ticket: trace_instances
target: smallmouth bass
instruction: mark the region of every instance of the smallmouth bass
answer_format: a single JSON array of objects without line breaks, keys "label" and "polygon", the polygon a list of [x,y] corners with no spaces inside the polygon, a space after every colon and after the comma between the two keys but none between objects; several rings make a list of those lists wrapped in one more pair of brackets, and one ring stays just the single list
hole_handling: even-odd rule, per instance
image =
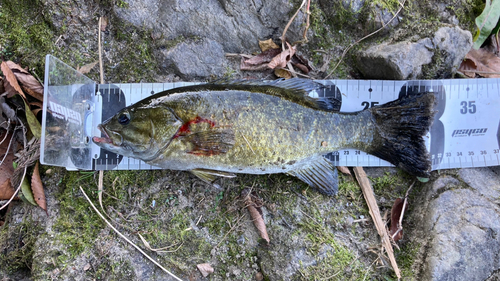
[{"label": "smallmouth bass", "polygon": [[431,169],[431,163],[423,138],[433,122],[435,97],[432,93],[413,95],[379,106],[354,113],[340,113],[333,105],[335,101],[328,98],[313,99],[308,96],[308,92],[324,90],[327,86],[305,79],[296,78],[271,82],[255,81],[241,81],[206,84],[177,88],[155,94],[121,110],[98,126],[103,135],[92,140],[102,148],[122,155],[139,159],[149,164],[172,170],[188,170],[206,182],[212,182],[217,176],[232,177],[236,173],[259,174],[286,173],[300,179],[325,194],[332,195],[338,191],[336,168],[321,155],[342,149],[351,148],[364,151],[387,161],[413,175],[427,177]]}]

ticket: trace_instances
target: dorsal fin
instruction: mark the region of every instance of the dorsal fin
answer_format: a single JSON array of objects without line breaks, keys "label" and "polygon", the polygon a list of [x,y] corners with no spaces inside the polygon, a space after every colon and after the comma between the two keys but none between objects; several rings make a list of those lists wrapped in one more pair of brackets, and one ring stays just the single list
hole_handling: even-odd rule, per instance
[{"label": "dorsal fin", "polygon": [[[295,78],[286,80],[280,79],[271,81],[261,80],[221,80],[205,85],[208,87],[223,87],[228,90],[240,90],[254,92],[259,92],[283,98],[310,108],[326,111],[339,111],[341,103],[341,94],[339,89],[334,85],[324,85],[309,79]],[[314,97],[310,97],[311,92]]]},{"label": "dorsal fin", "polygon": [[224,91],[228,90],[243,91],[266,94],[282,98],[309,108],[325,111],[336,112],[340,111],[342,95],[339,89],[334,85],[324,85],[309,79],[295,78],[286,80],[280,79],[272,81],[260,80],[228,80],[224,79],[205,84],[200,84],[175,88],[158,93],[140,101],[139,105],[149,106],[152,100],[162,96],[169,96],[177,93],[190,92],[215,91]]}]

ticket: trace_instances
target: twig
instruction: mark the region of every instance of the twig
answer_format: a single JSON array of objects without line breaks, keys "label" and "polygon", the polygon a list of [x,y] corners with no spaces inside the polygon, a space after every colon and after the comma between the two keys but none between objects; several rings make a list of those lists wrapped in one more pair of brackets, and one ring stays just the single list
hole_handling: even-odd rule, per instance
[{"label": "twig", "polygon": [[333,73],[342,61],[348,51],[354,46],[365,39],[377,33],[386,27],[390,22],[397,17],[400,12],[404,7],[406,0],[403,0],[403,3],[400,3],[400,7],[398,11],[396,13],[388,22],[383,24],[384,25],[375,31],[365,36],[352,44],[346,49],[345,49],[340,58],[338,62],[333,69],[325,78],[326,80],[330,75],[334,74]]},{"label": "twig", "polygon": [[81,186],[79,187],[84,196],[90,204],[91,206],[98,215],[105,221],[108,226],[112,229],[123,239],[135,248],[142,254],[157,266],[163,270],[165,272],[177,280],[181,281],[183,280],[179,278],[169,271],[162,266],[156,261],[148,255],[140,248],[121,233],[102,215],[89,198]]},{"label": "twig", "polygon": [[[99,57],[100,77],[100,83],[104,85],[103,70],[102,52],[101,41],[101,27],[102,17],[99,17],[98,28],[98,49]],[[103,175],[104,171],[100,169],[99,173],[98,188],[98,197],[101,208],[105,214],[102,202],[103,182]]]},{"label": "twig", "polygon": [[378,205],[375,198],[371,185],[362,167],[354,167],[353,169],[356,177],[361,187],[363,194],[368,206],[370,214],[374,222],[379,235],[380,235],[383,245],[389,257],[389,259],[398,279],[402,277],[395,258],[392,246],[391,241],[381,217]]},{"label": "twig", "polygon": [[[2,165],[6,158],[9,153],[13,138],[14,138],[15,134],[15,131],[14,133],[13,131],[12,136],[9,142],[6,152],[4,156],[0,162],[0,165]],[[7,137],[8,133],[6,130],[6,135]],[[3,139],[2,142],[4,141]]]},{"label": "twig", "polygon": [[[460,72],[465,73],[472,73],[483,74],[487,74],[500,75],[500,72],[496,72],[482,71],[477,71],[475,70],[467,71],[464,70]],[[461,71],[456,71],[459,72]]]},{"label": "twig", "polygon": [[99,17],[98,30],[98,46],[99,58],[100,76],[100,83],[103,84],[104,84],[103,71],[102,50],[101,43],[101,25],[102,17]]},{"label": "twig", "polygon": [[408,189],[405,195],[405,196],[402,209],[399,220],[398,229],[391,237],[394,241],[394,239],[399,232],[403,230],[402,223],[407,203],[409,193],[416,181],[414,181]]},{"label": "twig", "polygon": [[307,16],[306,17],[306,25],[303,34],[303,40],[304,42],[308,42],[307,36],[307,32],[309,28],[310,24],[310,1],[312,0],[308,0],[306,11]]},{"label": "twig", "polygon": [[282,42],[282,51],[285,51],[285,43],[284,45],[285,40],[285,36],[288,29],[295,18],[298,14],[299,12],[305,4],[306,2],[306,0],[303,0],[302,4],[301,5],[297,10],[285,27],[282,35],[280,38]]},{"label": "twig", "polygon": [[104,213],[106,213],[103,207],[102,201],[103,185],[103,170],[101,170],[99,171],[98,182],[98,199],[100,206]]},{"label": "twig", "polygon": [[[5,134],[4,138],[0,142],[1,145],[5,140],[7,138],[10,126],[10,119],[8,119],[8,120],[1,123],[0,125],[3,125],[3,123],[7,122],[7,128],[4,130],[6,131]],[[0,164],[1,166],[1,163],[3,163],[3,159],[2,161]],[[8,152],[9,151],[5,152],[8,153]]]},{"label": "twig", "polygon": [[195,225],[196,227],[198,225],[201,220],[203,216],[204,215],[200,215],[200,216]]},{"label": "twig", "polygon": [[239,224],[240,220],[245,216],[243,215],[239,217],[236,221],[234,225],[230,229],[224,236],[221,240],[216,246],[217,247],[221,244],[230,233],[238,226],[239,226]]}]

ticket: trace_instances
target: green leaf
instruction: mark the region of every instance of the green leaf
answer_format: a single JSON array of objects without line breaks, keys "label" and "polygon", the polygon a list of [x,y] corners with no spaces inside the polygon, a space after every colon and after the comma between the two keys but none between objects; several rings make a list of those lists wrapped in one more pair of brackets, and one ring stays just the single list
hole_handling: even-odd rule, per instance
[{"label": "green leaf", "polygon": [[500,20],[499,20],[496,26],[492,31],[492,34],[495,34],[498,38],[498,34],[500,29]]},{"label": "green leaf", "polygon": [[25,177],[22,183],[21,187],[21,191],[23,196],[21,198],[24,200],[22,201],[26,201],[32,204],[33,205],[38,206],[34,199],[32,191],[28,181],[26,177]]},{"label": "green leaf", "polygon": [[425,183],[429,181],[429,178],[419,177],[416,178],[420,181],[420,182]]},{"label": "green leaf", "polygon": [[27,121],[31,131],[34,136],[39,139],[41,138],[41,126],[39,122],[33,113],[30,109],[26,101],[24,101],[25,105],[25,109]]},{"label": "green leaf", "polygon": [[499,21],[500,15],[500,0],[486,0],[486,4],[484,9],[482,13],[476,18],[476,24],[478,29],[474,37],[474,43],[473,48],[478,50],[481,46],[490,35],[497,25]]}]

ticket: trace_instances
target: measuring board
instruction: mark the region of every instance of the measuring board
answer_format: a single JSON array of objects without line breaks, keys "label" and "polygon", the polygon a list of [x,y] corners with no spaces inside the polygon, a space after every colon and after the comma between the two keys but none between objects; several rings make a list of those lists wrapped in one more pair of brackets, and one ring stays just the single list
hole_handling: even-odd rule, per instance
[{"label": "measuring board", "polygon": [[[493,166],[500,165],[500,78],[488,79],[455,79],[433,80],[392,81],[380,80],[315,80],[326,86],[324,90],[310,92],[311,97],[333,96],[341,102],[335,106],[342,112],[355,112],[386,103],[405,96],[425,92],[433,93],[437,99],[435,120],[425,140],[432,162],[432,170],[455,168]],[[178,87],[199,84],[190,82],[166,83],[98,84],[51,55],[47,55],[46,60],[41,149],[40,159],[43,164],[66,167],[71,170],[113,170],[159,169],[139,160],[118,155],[100,148],[91,141],[92,136],[101,136],[101,132],[97,129],[97,125],[112,116],[119,110],[153,94]],[[337,166],[393,166],[388,162],[358,150],[347,149],[324,155]]]}]

